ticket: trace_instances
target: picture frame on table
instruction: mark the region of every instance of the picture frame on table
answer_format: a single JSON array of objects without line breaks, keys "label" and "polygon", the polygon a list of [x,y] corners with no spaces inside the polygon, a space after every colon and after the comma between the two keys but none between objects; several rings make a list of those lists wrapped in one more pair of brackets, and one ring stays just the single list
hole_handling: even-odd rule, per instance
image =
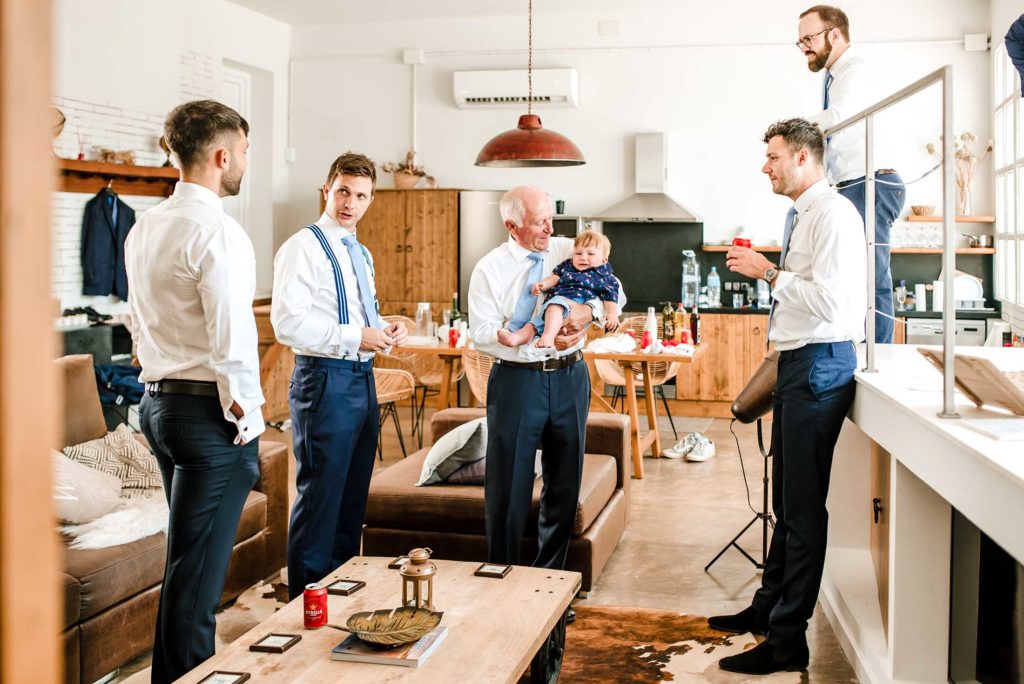
[{"label": "picture frame on table", "polygon": [[407,556],[399,556],[391,561],[388,565],[388,569],[399,569],[409,560]]},{"label": "picture frame on table", "polygon": [[494,564],[490,563],[485,563],[480,565],[474,573],[475,576],[502,579],[513,569],[511,565]]},{"label": "picture frame on table", "polygon": [[198,683],[201,684],[240,684],[243,682],[248,681],[251,677],[250,673],[246,673],[223,671],[214,671]]},{"label": "picture frame on table", "polygon": [[346,579],[340,579],[332,582],[327,585],[328,594],[334,595],[347,596],[355,593],[366,585],[366,581]]},{"label": "picture frame on table", "polygon": [[280,633],[269,633],[248,647],[250,651],[272,653],[283,653],[296,643],[302,639],[301,635]]}]

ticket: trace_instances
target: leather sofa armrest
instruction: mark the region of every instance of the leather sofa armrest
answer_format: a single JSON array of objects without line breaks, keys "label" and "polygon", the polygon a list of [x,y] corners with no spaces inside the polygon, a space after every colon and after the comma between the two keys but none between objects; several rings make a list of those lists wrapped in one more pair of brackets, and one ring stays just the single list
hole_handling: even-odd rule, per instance
[{"label": "leather sofa armrest", "polygon": [[260,439],[258,456],[260,475],[254,489],[264,494],[267,498],[266,557],[266,568],[263,576],[267,577],[279,571],[287,562],[288,500],[288,447],[283,443]]},{"label": "leather sofa armrest", "polygon": [[441,437],[460,425],[486,415],[486,409],[482,408],[451,408],[441,410],[435,413],[431,419],[432,443],[436,443]]},{"label": "leather sofa armrest", "polygon": [[628,417],[620,414],[590,412],[588,416],[585,451],[594,454],[607,454],[613,456],[618,463],[616,488],[623,490],[628,499],[632,471],[630,431]]}]

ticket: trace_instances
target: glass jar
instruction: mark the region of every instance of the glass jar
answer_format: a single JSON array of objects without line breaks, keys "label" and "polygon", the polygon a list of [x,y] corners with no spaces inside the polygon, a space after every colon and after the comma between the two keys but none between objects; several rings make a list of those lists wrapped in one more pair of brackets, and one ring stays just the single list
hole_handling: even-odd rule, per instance
[{"label": "glass jar", "polygon": [[429,336],[431,332],[432,317],[429,302],[418,302],[415,320],[416,329],[415,334],[418,336]]}]

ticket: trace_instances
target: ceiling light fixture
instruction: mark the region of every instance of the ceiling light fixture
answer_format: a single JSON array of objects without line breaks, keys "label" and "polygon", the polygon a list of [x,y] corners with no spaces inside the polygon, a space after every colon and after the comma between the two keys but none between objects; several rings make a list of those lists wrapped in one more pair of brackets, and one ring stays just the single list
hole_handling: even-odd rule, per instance
[{"label": "ceiling light fixture", "polygon": [[478,155],[474,165],[490,167],[548,167],[581,165],[585,163],[585,159],[577,146],[565,136],[543,128],[539,116],[532,114],[532,0],[529,1],[528,37],[528,114],[520,116],[517,128],[503,132],[486,143]]}]

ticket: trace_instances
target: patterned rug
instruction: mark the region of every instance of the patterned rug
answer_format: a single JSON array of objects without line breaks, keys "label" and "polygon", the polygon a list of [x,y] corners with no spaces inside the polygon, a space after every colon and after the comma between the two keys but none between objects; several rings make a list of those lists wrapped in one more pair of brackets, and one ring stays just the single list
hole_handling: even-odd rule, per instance
[{"label": "patterned rug", "polygon": [[808,677],[802,673],[778,673],[770,676],[758,677],[724,672],[718,666],[718,660],[753,647],[757,642],[752,634],[730,635],[709,629],[706,617],[686,615],[675,612],[622,607],[576,605],[577,619],[567,630],[566,651],[559,682],[648,682],[665,681],[699,684],[713,682],[783,684],[806,682]]}]

